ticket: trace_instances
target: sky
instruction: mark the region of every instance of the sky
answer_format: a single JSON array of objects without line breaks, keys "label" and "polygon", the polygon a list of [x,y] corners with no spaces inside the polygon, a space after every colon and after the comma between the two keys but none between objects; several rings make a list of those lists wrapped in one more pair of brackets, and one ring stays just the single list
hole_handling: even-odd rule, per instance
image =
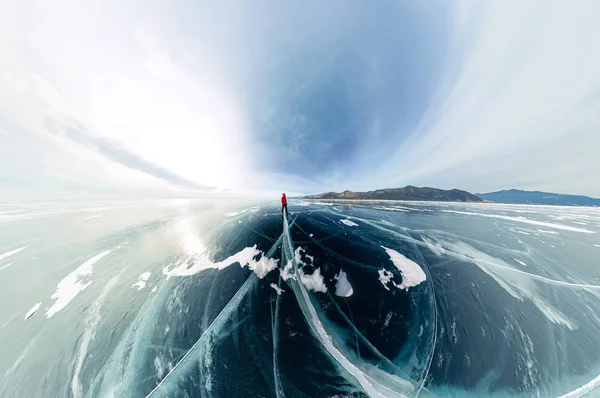
[{"label": "sky", "polygon": [[261,195],[389,188],[411,185],[484,192],[513,188],[600,196],[600,30],[598,1],[426,1],[318,1],[234,0],[226,2],[195,0],[18,1],[0,0],[0,199],[25,198],[230,194]]}]

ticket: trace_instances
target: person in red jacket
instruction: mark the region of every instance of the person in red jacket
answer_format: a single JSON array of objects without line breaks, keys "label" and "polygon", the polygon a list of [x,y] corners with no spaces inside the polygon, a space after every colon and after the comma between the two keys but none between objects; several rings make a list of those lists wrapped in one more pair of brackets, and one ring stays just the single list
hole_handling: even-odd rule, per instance
[{"label": "person in red jacket", "polygon": [[285,213],[287,217],[288,215],[287,201],[286,194],[284,193],[282,193],[281,201],[282,207],[281,211],[283,215],[284,210],[285,208]]}]

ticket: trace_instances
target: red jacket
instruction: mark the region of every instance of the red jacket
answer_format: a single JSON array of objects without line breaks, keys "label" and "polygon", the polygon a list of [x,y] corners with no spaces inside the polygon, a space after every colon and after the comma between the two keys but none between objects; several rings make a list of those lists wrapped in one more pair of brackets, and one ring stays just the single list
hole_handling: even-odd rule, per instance
[{"label": "red jacket", "polygon": [[287,200],[286,196],[282,196],[281,199],[282,206],[283,205],[287,205]]}]

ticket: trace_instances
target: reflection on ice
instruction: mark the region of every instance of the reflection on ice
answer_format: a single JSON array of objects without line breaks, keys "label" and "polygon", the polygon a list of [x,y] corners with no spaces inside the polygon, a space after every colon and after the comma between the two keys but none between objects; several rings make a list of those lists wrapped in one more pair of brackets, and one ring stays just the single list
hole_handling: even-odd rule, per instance
[{"label": "reflection on ice", "polygon": [[271,283],[270,285],[276,292],[279,295],[283,294],[285,291],[285,290],[279,287],[274,283]]},{"label": "reflection on ice", "polygon": [[[335,328],[327,319],[318,308],[317,302],[310,297],[303,284],[292,281],[291,286],[296,294],[300,307],[314,334],[329,353],[354,379],[370,397],[402,397],[408,394],[412,395],[416,390],[421,388],[423,381],[419,380],[416,386],[413,380],[408,380],[393,374],[388,373],[368,362],[360,359],[352,346],[348,346],[342,339],[333,337]],[[295,259],[294,248],[290,235],[289,227],[286,219],[284,219],[283,260],[291,260],[295,270],[298,271],[298,266]]]},{"label": "reflection on ice", "polygon": [[347,219],[343,219],[339,221],[346,225],[351,227],[356,226],[360,226],[351,220]]},{"label": "reflection on ice", "polygon": [[400,289],[408,290],[408,288],[416,286],[426,280],[426,275],[418,264],[394,250],[382,246],[385,250],[393,263],[402,275],[402,283],[396,286]]}]

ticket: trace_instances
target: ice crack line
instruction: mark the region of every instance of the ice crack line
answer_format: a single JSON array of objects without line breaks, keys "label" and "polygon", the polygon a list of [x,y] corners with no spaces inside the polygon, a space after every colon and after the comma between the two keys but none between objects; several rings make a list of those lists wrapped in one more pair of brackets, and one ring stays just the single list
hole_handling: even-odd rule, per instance
[{"label": "ice crack line", "polygon": [[[217,316],[196,342],[177,363],[169,372],[157,385],[152,391],[146,395],[146,398],[152,397],[156,393],[162,388],[167,380],[177,371],[180,366],[199,345],[213,329],[230,310],[233,305],[238,303],[247,291],[250,283],[256,280],[257,276],[253,273],[238,290],[234,296]],[[265,255],[268,257],[272,256],[284,236],[283,232],[279,238]]]}]

